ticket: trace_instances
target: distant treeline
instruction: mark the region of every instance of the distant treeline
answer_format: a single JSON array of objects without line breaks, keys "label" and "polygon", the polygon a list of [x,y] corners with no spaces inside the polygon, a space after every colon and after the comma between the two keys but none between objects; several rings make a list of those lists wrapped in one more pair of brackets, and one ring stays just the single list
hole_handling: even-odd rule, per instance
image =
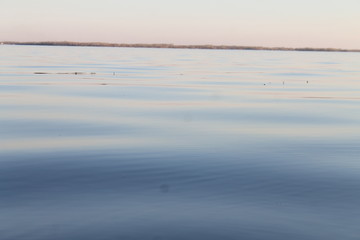
[{"label": "distant treeline", "polygon": [[40,42],[23,42],[5,41],[0,44],[15,45],[25,45],[60,46],[73,46],[96,47],[115,47],[138,48],[162,48],[185,49],[209,49],[232,50],[259,50],[282,51],[311,51],[334,52],[360,52],[360,49],[349,49],[327,48],[297,48],[275,47],[269,47],[247,46],[225,45],[186,45],[164,44],[121,44],[113,43],[91,42],[70,42],[66,41],[54,42],[50,41]]}]

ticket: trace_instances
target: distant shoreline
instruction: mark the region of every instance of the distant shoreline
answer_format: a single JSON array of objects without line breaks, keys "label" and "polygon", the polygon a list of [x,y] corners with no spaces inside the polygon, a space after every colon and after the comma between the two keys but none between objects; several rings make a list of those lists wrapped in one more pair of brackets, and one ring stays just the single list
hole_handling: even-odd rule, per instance
[{"label": "distant shoreline", "polygon": [[70,46],[93,47],[111,47],[134,48],[157,48],[180,49],[204,49],[227,50],[257,50],[280,51],[305,51],[328,52],[360,52],[360,49],[350,49],[328,48],[297,48],[275,47],[268,47],[248,46],[226,45],[187,45],[165,44],[122,44],[114,43],[92,42],[85,42],[51,41],[29,42],[2,41],[4,42],[0,42],[1,45],[25,45],[48,46]]}]

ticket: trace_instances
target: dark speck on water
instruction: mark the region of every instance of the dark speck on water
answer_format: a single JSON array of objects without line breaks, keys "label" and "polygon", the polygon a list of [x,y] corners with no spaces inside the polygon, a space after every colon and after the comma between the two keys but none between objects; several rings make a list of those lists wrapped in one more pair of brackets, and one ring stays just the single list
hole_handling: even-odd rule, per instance
[{"label": "dark speck on water", "polygon": [[161,184],[163,185],[160,185],[160,188],[161,192],[165,193],[169,192],[170,188],[169,185],[165,184]]},{"label": "dark speck on water", "polygon": [[194,239],[219,240],[358,240],[360,235],[360,160],[360,84],[360,58],[358,53],[325,52],[249,51],[170,49],[10,46],[1,44],[0,105],[0,240],[146,240],[190,240]]}]

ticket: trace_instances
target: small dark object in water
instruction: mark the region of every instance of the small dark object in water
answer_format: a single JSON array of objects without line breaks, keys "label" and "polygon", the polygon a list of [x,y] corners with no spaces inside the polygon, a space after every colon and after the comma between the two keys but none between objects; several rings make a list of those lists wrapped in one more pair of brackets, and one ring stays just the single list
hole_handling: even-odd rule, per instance
[{"label": "small dark object in water", "polygon": [[161,184],[163,185],[160,185],[160,191],[164,193],[170,192],[169,191],[169,187],[170,189],[169,185],[165,184]]}]

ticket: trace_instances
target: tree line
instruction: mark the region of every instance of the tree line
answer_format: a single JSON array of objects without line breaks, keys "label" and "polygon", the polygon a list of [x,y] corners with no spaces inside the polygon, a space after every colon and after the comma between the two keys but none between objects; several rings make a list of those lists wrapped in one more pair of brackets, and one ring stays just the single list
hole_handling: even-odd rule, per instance
[{"label": "tree line", "polygon": [[161,43],[159,44],[144,44],[140,43],[134,44],[105,43],[101,42],[80,42],[58,41],[53,41],[31,42],[25,42],[5,41],[0,44],[13,45],[28,45],[51,46],[72,46],[95,47],[116,47],[139,48],[162,48],[185,49],[208,49],[231,50],[260,50],[283,51],[311,51],[334,52],[360,52],[360,49],[350,49],[328,48],[307,48],[309,47],[301,48],[273,47],[246,46],[228,45],[181,45]]}]

